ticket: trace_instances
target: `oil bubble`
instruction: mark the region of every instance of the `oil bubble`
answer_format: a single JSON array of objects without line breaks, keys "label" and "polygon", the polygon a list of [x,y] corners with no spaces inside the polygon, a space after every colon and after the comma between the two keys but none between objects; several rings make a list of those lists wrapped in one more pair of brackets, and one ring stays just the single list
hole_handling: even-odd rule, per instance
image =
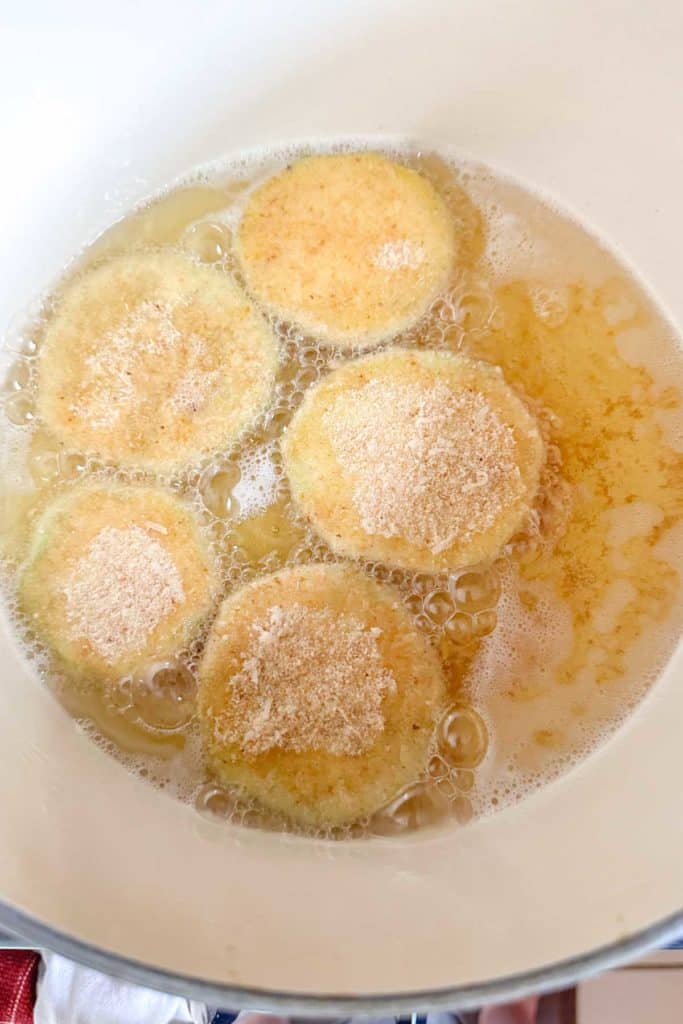
[{"label": "oil bubble", "polygon": [[458,322],[466,332],[481,329],[489,324],[494,311],[494,303],[491,293],[486,289],[473,287],[459,297],[457,308],[457,318]]},{"label": "oil bubble", "polygon": [[449,774],[449,766],[445,760],[439,755],[435,753],[428,762],[427,771],[430,777],[434,779],[439,779]]},{"label": "oil bubble", "polygon": [[416,783],[406,787],[383,808],[372,817],[369,824],[369,834],[380,836],[393,836],[412,831],[439,822],[447,813],[449,804],[445,796],[431,783]]},{"label": "oil bubble", "polygon": [[309,345],[305,345],[299,349],[299,357],[302,362],[309,363],[315,363],[319,357],[320,354],[317,346]]},{"label": "oil bubble", "polygon": [[410,613],[415,616],[419,615],[423,609],[423,599],[419,594],[413,593],[409,593],[403,602]]},{"label": "oil bubble", "polygon": [[58,448],[46,448],[39,449],[34,449],[31,453],[28,460],[30,472],[36,483],[47,483],[56,478],[60,472],[60,454]]},{"label": "oil bubble", "polygon": [[463,705],[456,705],[449,710],[439,724],[438,737],[439,748],[444,759],[455,768],[474,768],[484,759],[488,745],[488,733],[482,717],[470,707]]},{"label": "oil bubble", "polygon": [[302,368],[296,377],[297,385],[303,390],[314,384],[319,379],[319,369],[314,365]]},{"label": "oil bubble", "polygon": [[277,405],[273,410],[269,416],[263,431],[263,436],[265,441],[270,441],[278,439],[287,425],[292,415],[292,410],[288,403],[285,405]]},{"label": "oil bubble", "polygon": [[240,469],[235,463],[225,462],[207,468],[200,479],[199,490],[204,504],[208,511],[218,518],[224,518],[230,516],[236,516],[239,512],[238,504],[232,492],[239,482],[240,478]]},{"label": "oil bubble", "polygon": [[481,611],[474,615],[472,622],[474,635],[479,638],[489,635],[493,632],[497,624],[497,617],[496,612],[492,609]]},{"label": "oil bubble", "polygon": [[445,636],[455,645],[464,646],[470,643],[475,639],[473,626],[472,617],[466,613],[459,611],[452,615],[445,624],[444,629]]},{"label": "oil bubble", "polygon": [[17,391],[10,394],[4,403],[4,407],[7,418],[13,425],[20,426],[27,426],[34,420],[35,416],[33,400],[29,394],[23,391]]},{"label": "oil bubble", "polygon": [[433,784],[440,795],[450,802],[454,801],[457,797],[457,790],[452,776],[449,774],[434,780]]},{"label": "oil bubble", "polygon": [[423,573],[418,573],[413,576],[412,584],[414,588],[421,593],[425,593],[434,587],[435,579],[433,576]]},{"label": "oil bubble", "polygon": [[194,800],[195,809],[200,813],[212,819],[229,820],[234,816],[239,805],[239,794],[237,790],[228,789],[213,783],[206,783],[197,790]]},{"label": "oil bubble", "polygon": [[125,676],[114,683],[111,687],[108,695],[112,706],[118,710],[127,710],[133,707],[133,695],[132,691],[133,685],[133,680],[131,676]]},{"label": "oil bubble", "polygon": [[433,624],[429,617],[423,613],[416,615],[414,621],[417,628],[427,633],[433,633]]},{"label": "oil bubble", "polygon": [[27,388],[31,379],[31,369],[30,365],[27,361],[22,359],[17,361],[10,367],[5,380],[5,389],[11,393],[23,390]]},{"label": "oil bubble", "polygon": [[225,259],[230,250],[231,244],[231,234],[229,228],[224,224],[212,222],[198,222],[190,227],[183,236],[182,245],[191,254],[203,262],[210,263],[215,263]]},{"label": "oil bubble", "polygon": [[435,626],[439,626],[444,625],[454,611],[452,595],[446,590],[437,590],[429,594],[426,598],[424,604],[424,608],[426,613]]},{"label": "oil bubble", "polygon": [[453,800],[452,807],[452,812],[457,822],[461,825],[467,824],[473,818],[473,807],[471,801],[466,797],[460,795]]},{"label": "oil bubble", "polygon": [[457,349],[461,347],[464,339],[464,333],[460,324],[456,323],[452,323],[445,328],[442,334],[442,343],[452,349]]},{"label": "oil bubble", "polygon": [[185,727],[195,716],[196,683],[193,675],[186,666],[176,660],[169,660],[152,664],[145,672],[133,679],[131,687],[131,704],[141,721],[151,728],[170,731]]},{"label": "oil bubble", "polygon": [[475,775],[473,771],[466,769],[457,769],[452,774],[456,787],[463,792],[468,792],[472,790],[475,780]]},{"label": "oil bubble", "polygon": [[79,453],[69,452],[60,452],[59,465],[60,475],[67,479],[80,476],[84,474],[89,470],[95,473],[99,467],[91,460],[86,456]]},{"label": "oil bubble", "polygon": [[469,613],[473,613],[494,607],[500,597],[500,585],[497,573],[493,568],[486,572],[468,571],[452,579],[451,584],[453,594],[456,602],[461,609]]}]

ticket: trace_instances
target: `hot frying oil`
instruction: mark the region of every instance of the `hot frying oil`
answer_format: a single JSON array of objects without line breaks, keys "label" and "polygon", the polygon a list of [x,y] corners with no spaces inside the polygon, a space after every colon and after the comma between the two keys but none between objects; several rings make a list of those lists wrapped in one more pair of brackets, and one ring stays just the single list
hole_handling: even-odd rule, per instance
[{"label": "hot frying oil", "polygon": [[[630,713],[660,673],[680,631],[683,488],[681,389],[683,360],[671,328],[637,280],[591,234],[525,189],[483,170],[434,155],[402,152],[392,154],[429,176],[446,200],[460,236],[459,259],[448,287],[419,324],[390,343],[455,351],[495,364],[537,417],[546,445],[546,463],[531,519],[494,562],[441,576],[407,572],[377,563],[363,564],[363,570],[396,587],[401,600],[438,649],[448,675],[449,705],[423,776],[373,819],[344,834],[395,833],[446,819],[461,823],[509,802],[564,771],[604,739]],[[337,560],[292,504],[278,442],[306,390],[352,353],[342,356],[286,324],[274,322],[281,349],[277,386],[266,414],[238,446],[164,482],[189,498],[200,511],[220,563],[225,593],[282,566]],[[108,698],[86,693],[53,664],[30,633],[30,625],[17,619],[17,628],[51,688],[92,737],[136,772],[214,815],[255,824],[282,825],[212,782],[203,764],[194,715],[194,670],[203,638],[172,662],[146,667],[140,678],[123,680]],[[45,318],[40,317],[9,343],[18,350],[5,380],[2,545],[11,608],[17,568],[26,554],[32,523],[47,501],[80,478],[127,476],[76,451],[68,451],[38,422],[35,412],[35,360]],[[197,177],[119,222],[84,253],[78,267],[142,247],[172,246],[239,275],[232,256],[232,234],[249,187],[264,176],[263,164],[247,163]],[[268,159],[268,171],[293,157],[285,152]]]}]

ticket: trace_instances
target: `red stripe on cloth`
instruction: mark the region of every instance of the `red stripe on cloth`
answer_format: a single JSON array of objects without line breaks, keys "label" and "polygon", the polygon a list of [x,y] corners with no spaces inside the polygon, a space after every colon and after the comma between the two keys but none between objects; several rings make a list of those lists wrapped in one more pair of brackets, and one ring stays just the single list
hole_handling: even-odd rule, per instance
[{"label": "red stripe on cloth", "polygon": [[30,950],[2,950],[0,954],[0,1024],[33,1024],[33,1009],[35,1001],[37,972],[40,959],[39,954]]}]

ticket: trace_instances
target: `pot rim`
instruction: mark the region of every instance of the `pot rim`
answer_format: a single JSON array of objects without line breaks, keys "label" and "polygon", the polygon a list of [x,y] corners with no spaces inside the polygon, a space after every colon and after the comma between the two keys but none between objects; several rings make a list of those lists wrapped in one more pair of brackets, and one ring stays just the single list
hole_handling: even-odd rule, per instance
[{"label": "pot rim", "polygon": [[636,932],[582,954],[526,971],[476,983],[392,994],[350,995],[283,992],[224,983],[178,973],[144,963],[74,938],[5,903],[0,901],[0,924],[14,939],[55,952],[108,975],[161,991],[236,1010],[257,1010],[311,1017],[367,1016],[410,1013],[431,1010],[469,1010],[486,1005],[566,988],[594,974],[611,969],[683,936],[683,908]]}]

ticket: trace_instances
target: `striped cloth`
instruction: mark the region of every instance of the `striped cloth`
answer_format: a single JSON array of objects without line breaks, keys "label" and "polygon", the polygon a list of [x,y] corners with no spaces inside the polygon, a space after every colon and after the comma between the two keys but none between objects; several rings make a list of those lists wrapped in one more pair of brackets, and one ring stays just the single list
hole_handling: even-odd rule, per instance
[{"label": "striped cloth", "polygon": [[17,949],[11,949],[0,952],[0,1024],[33,1024],[33,1008],[35,1000],[37,975],[40,958],[39,954],[31,950]]}]

